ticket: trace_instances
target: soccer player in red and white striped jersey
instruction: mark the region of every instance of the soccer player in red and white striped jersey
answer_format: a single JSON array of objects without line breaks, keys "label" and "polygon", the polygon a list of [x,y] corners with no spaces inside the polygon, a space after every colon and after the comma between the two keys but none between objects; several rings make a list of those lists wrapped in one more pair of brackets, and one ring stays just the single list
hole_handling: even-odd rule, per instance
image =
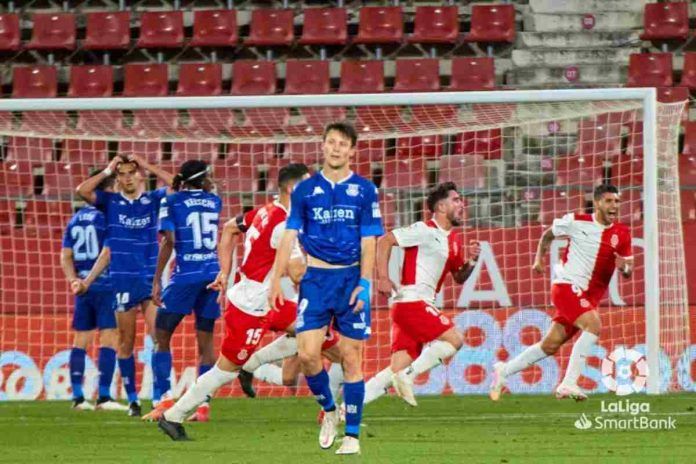
[{"label": "soccer player in red and white striped jersey", "polygon": [[[468,255],[469,261],[464,261],[461,235],[454,229],[463,223],[464,205],[454,183],[448,182],[439,185],[429,193],[427,200],[428,208],[433,214],[431,220],[415,222],[412,226],[395,229],[378,240],[376,261],[378,281],[377,288],[380,293],[388,297],[396,290],[391,309],[392,327],[392,352],[391,365],[377,374],[366,384],[365,404],[383,395],[392,384],[398,394],[410,405],[417,406],[411,385],[416,376],[431,369],[456,353],[462,344],[462,336],[454,327],[452,321],[435,307],[435,298],[447,274],[451,273],[456,283],[463,283],[472,272],[479,253],[478,242],[472,242]],[[388,267],[392,246],[403,247],[404,253],[399,286],[389,280]]]},{"label": "soccer player in red and white striped jersey", "polygon": [[597,306],[606,292],[616,268],[627,278],[632,275],[633,261],[630,229],[625,225],[617,222],[620,197],[618,190],[615,186],[604,184],[594,188],[594,214],[570,213],[554,221],[552,226],[542,235],[532,269],[541,274],[544,270],[543,258],[555,238],[564,238],[570,241],[561,262],[557,268],[551,291],[551,300],[557,311],[552,325],[542,341],[529,347],[511,361],[495,363],[490,394],[491,400],[498,401],[507,377],[528,367],[544,358],[555,354],[561,346],[572,338],[576,333],[581,332],[573,347],[564,378],[556,390],[557,398],[572,398],[578,401],[586,399],[586,394],[578,387],[577,382],[592,347],[598,340],[600,329],[600,318]]}]

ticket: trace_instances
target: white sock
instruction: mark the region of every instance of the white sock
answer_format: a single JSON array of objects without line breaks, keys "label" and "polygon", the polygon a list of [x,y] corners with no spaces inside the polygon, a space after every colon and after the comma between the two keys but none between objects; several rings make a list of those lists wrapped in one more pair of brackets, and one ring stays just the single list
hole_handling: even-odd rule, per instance
[{"label": "white sock", "polygon": [[577,339],[572,349],[565,376],[561,383],[569,386],[576,387],[578,378],[586,364],[586,359],[590,352],[592,347],[598,341],[598,336],[589,332],[583,331]]},{"label": "white sock", "polygon": [[430,370],[455,354],[457,350],[453,345],[448,342],[439,340],[435,340],[423,349],[420,355],[405,371],[406,376],[414,379],[419,375]]},{"label": "white sock", "polygon": [[254,377],[259,380],[268,383],[276,385],[283,385],[283,381],[282,368],[274,364],[264,364],[256,369],[253,373]]},{"label": "white sock", "polygon": [[365,388],[365,393],[364,404],[367,404],[386,394],[387,390],[392,384],[392,377],[393,373],[389,367],[379,372],[366,383]]},{"label": "white sock", "polygon": [[344,381],[344,376],[342,367],[340,363],[332,363],[330,368],[328,372],[329,380],[329,387],[331,391],[333,399],[336,401],[339,395],[340,388]]},{"label": "white sock", "polygon": [[262,365],[278,361],[291,356],[297,353],[297,341],[295,337],[289,337],[286,333],[254,353],[241,368],[248,372],[253,372]]},{"label": "white sock", "polygon": [[214,395],[215,391],[223,385],[232,381],[238,376],[238,372],[230,372],[222,370],[216,365],[207,372],[198,378],[192,387],[176,402],[174,406],[165,412],[165,419],[174,422],[181,423],[188,413],[192,411],[205,401],[210,396]]},{"label": "white sock", "polygon": [[502,373],[505,378],[525,369],[530,366],[547,357],[548,356],[541,348],[541,341],[528,347],[521,353],[511,360],[506,363]]}]

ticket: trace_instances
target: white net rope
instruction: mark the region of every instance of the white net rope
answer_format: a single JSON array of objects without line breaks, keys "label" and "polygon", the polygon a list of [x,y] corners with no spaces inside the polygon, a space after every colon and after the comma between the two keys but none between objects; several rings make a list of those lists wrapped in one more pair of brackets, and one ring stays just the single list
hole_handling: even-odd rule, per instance
[{"label": "white net rope", "polygon": [[[620,219],[632,229],[637,270],[631,279],[615,279],[600,309],[604,325],[601,339],[580,382],[589,391],[606,391],[599,372],[600,361],[618,345],[645,351],[645,278],[643,260],[643,183],[642,106],[640,101],[572,101],[552,103],[223,109],[211,110],[59,111],[0,113],[2,161],[0,165],[1,298],[0,317],[0,398],[69,398],[70,384],[66,368],[71,340],[72,300],[59,264],[60,237],[73,211],[81,205],[73,190],[95,168],[103,169],[112,156],[135,153],[173,173],[187,158],[209,161],[224,206],[221,222],[270,200],[276,192],[278,169],[290,162],[303,162],[317,170],[322,161],[321,132],[327,122],[347,119],[356,125],[360,140],[352,168],[379,186],[382,215],[387,228],[403,226],[424,218],[425,191],[438,182],[454,181],[467,202],[466,238],[483,242],[482,260],[465,286],[455,286],[448,278],[438,303],[465,334],[466,343],[453,360],[419,379],[419,394],[487,392],[492,362],[514,355],[539,339],[550,324],[553,313],[549,297],[551,268],[543,278],[532,274],[531,266],[538,239],[553,219],[571,211],[591,212],[593,186],[611,181],[623,191]],[[677,169],[677,142],[682,104],[658,105],[658,199],[660,312],[663,389],[691,388],[690,333]],[[509,387],[514,392],[550,392],[561,378],[571,349],[565,346],[559,354],[512,378]],[[386,302],[377,297],[373,310],[373,335],[368,344],[365,365],[368,377],[387,366],[390,353],[390,325]],[[192,321],[186,320],[172,340],[175,394],[195,379],[196,343]],[[144,337],[141,320],[137,349],[139,393],[146,398],[151,393],[151,341]],[[307,393],[302,381],[297,388],[259,385],[260,394],[287,395]],[[87,395],[94,391],[94,363],[88,363]],[[557,261],[565,244],[557,240],[548,261]],[[144,176],[145,189],[157,187],[156,179]],[[398,272],[400,253],[394,253],[393,272]],[[221,394],[240,394],[236,385]],[[219,321],[216,332],[218,344],[223,330]]]}]

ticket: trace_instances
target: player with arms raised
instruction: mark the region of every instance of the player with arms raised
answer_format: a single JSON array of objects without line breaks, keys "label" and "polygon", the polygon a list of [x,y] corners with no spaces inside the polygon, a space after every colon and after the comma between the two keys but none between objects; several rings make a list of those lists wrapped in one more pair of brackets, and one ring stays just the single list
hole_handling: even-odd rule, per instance
[{"label": "player with arms raised", "polygon": [[[453,228],[462,225],[464,206],[455,184],[450,181],[437,186],[427,195],[427,205],[433,216],[430,220],[417,222],[408,227],[398,228],[381,237],[377,243],[377,290],[386,297],[392,297],[392,291],[397,291],[391,308],[392,330],[392,350],[391,365],[374,376],[366,385],[366,404],[382,396],[392,384],[398,395],[413,406],[417,405],[412,387],[414,379],[420,374],[429,370],[454,355],[463,343],[461,334],[454,328],[454,324],[434,306],[436,297],[447,274],[451,273],[455,281],[460,284],[464,283],[473,270],[480,251],[478,242],[472,240],[468,260],[464,262],[461,234]],[[400,285],[396,286],[390,279],[388,273],[389,260],[393,246],[404,248],[404,255],[401,271]]]},{"label": "player with arms raised", "polygon": [[293,244],[298,236],[307,256],[307,270],[301,282],[296,326],[299,357],[309,388],[326,413],[322,422],[319,438],[320,448],[329,449],[336,439],[339,416],[330,388],[329,376],[322,365],[321,350],[328,326],[332,323],[341,335],[339,344],[345,380],[343,390],[346,407],[346,436],[336,454],[356,454],[360,452],[359,431],[365,392],[362,369],[363,346],[370,333],[370,282],[375,255],[375,237],[383,234],[376,186],[369,181],[353,173],[349,167],[356,150],[357,135],[353,126],[343,123],[333,123],[325,128],[323,139],[324,164],[321,171],[297,185],[292,195],[291,210],[286,229],[279,247],[275,270],[272,278],[269,305],[276,306],[284,304],[280,282],[282,271],[289,261]]},{"label": "player with arms raised", "polygon": [[[219,316],[218,295],[217,291],[207,288],[219,272],[218,258],[216,253],[219,217],[222,204],[221,199],[210,191],[213,186],[208,176],[208,165],[200,160],[189,160],[182,164],[179,172],[174,178],[173,187],[174,193],[167,196],[161,203],[159,217],[159,229],[163,236],[160,246],[156,270],[152,286],[153,302],[159,307],[156,318],[156,347],[152,357],[152,368],[154,376],[154,387],[153,403],[157,404],[154,410],[142,418],[146,420],[158,420],[163,412],[175,404],[170,391],[171,386],[170,375],[172,367],[171,338],[184,317],[194,311],[199,358],[198,374],[203,375],[210,369],[215,361],[213,334],[216,320]],[[176,250],[176,267],[166,288],[161,292],[162,275],[174,249]],[[206,403],[200,406],[193,418],[198,421],[208,421],[210,406]]]},{"label": "player with arms raised", "polygon": [[493,367],[493,380],[489,396],[494,401],[499,400],[506,378],[555,353],[580,330],[580,334],[574,344],[564,378],[556,390],[556,398],[572,398],[580,402],[588,397],[578,386],[577,382],[593,345],[597,342],[600,331],[600,318],[597,307],[606,291],[616,268],[625,277],[630,277],[633,269],[633,262],[630,231],[626,225],[617,222],[620,199],[618,190],[615,186],[604,184],[596,187],[594,191],[594,214],[569,213],[559,219],[555,219],[551,227],[545,231],[540,241],[532,269],[541,274],[544,269],[543,258],[555,238],[567,238],[569,243],[561,263],[557,268],[551,291],[551,299],[556,311],[553,323],[541,342],[535,343],[509,362],[498,362]]},{"label": "player with arms raised", "polygon": [[[168,186],[172,185],[173,175],[149,163],[137,155],[130,155],[127,159],[116,156],[103,171],[80,184],[77,189],[78,194],[86,201],[105,213],[107,224],[107,243],[86,279],[82,282],[84,292],[110,263],[110,273],[115,299],[119,337],[118,364],[128,398],[130,416],[141,416],[141,409],[136,390],[135,359],[133,353],[136,335],[136,323],[137,309],[141,309],[149,326],[153,325],[155,314],[154,306],[150,304],[152,281],[155,271],[158,252],[157,231],[157,220],[160,203],[167,193],[167,187],[147,192],[141,191],[142,177],[140,169],[153,173]],[[96,190],[98,183],[115,172],[120,193],[113,193]]]},{"label": "player with arms raised", "polygon": [[[280,198],[258,210],[247,232],[243,262],[241,267],[240,280],[227,291],[227,306],[224,314],[226,330],[217,362],[213,368],[197,379],[195,384],[159,419],[159,427],[175,441],[188,439],[182,423],[188,413],[200,405],[221,386],[234,380],[247,359],[257,348],[272,317],[269,313],[268,297],[270,277],[276,254],[283,233],[290,203],[290,194],[295,184],[308,176],[306,165],[292,164],[281,168],[279,175]],[[222,262],[221,273],[209,287],[218,290],[223,290],[228,277],[225,272],[229,272],[230,267],[227,262]],[[301,249],[294,243],[293,258],[302,257]]]},{"label": "player with arms raised", "polygon": [[[70,376],[73,393],[73,408],[80,410],[92,410],[96,407],[84,399],[83,384],[86,350],[93,338],[93,329],[99,329],[99,352],[98,356],[99,386],[98,398],[96,408],[101,410],[128,410],[126,406],[113,401],[110,395],[110,388],[115,368],[118,338],[117,327],[113,304],[113,293],[108,275],[102,275],[86,293],[75,296],[75,308],[72,325],[75,332],[74,344],[70,354],[69,363]],[[82,278],[87,276],[103,246],[106,233],[106,225],[103,213],[92,206],[88,205],[76,212],[69,222],[64,233],[61,255],[61,264],[65,275],[73,291],[79,291]],[[109,176],[100,182],[96,189],[110,191],[114,182],[113,176]]]}]

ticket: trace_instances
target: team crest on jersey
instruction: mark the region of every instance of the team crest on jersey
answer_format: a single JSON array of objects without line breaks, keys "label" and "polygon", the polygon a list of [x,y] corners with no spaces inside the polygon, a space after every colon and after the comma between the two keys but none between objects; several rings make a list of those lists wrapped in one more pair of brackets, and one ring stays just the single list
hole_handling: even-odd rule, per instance
[{"label": "team crest on jersey", "polygon": [[580,298],[580,303],[581,307],[585,308],[589,308],[591,306],[590,302],[586,299],[582,298],[581,300]]},{"label": "team crest on jersey", "polygon": [[248,353],[246,349],[241,349],[238,355],[238,359],[243,360],[244,360],[248,357]]},{"label": "team crest on jersey", "polygon": [[349,184],[347,185],[347,189],[346,191],[347,195],[352,196],[354,197],[359,195],[359,185],[357,184]]},{"label": "team crest on jersey", "polygon": [[441,323],[444,325],[449,325],[450,321],[449,320],[446,316],[442,315],[441,314],[440,319]]},{"label": "team crest on jersey", "polygon": [[614,234],[611,236],[610,243],[613,248],[616,248],[618,244],[619,240],[618,235]]},{"label": "team crest on jersey", "polygon": [[151,203],[151,201],[150,199],[146,197],[142,197],[140,200],[140,203],[144,205],[147,205]]}]

